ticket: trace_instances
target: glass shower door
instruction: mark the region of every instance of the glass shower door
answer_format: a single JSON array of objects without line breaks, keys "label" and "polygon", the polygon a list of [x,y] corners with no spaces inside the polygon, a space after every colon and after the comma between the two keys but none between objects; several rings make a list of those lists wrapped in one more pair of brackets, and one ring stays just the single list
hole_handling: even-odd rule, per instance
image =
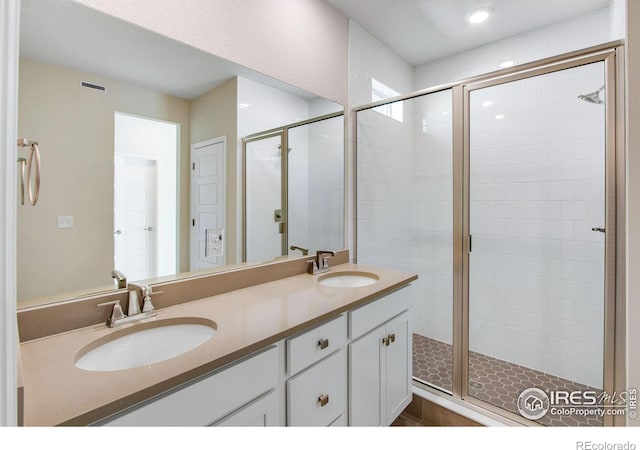
[{"label": "glass shower door", "polygon": [[244,178],[245,182],[244,243],[244,261],[258,261],[271,259],[275,257],[287,254],[286,247],[286,202],[283,196],[282,139],[282,132],[257,138],[245,142],[245,171]]},{"label": "glass shower door", "polygon": [[603,390],[605,290],[605,129],[604,86],[604,63],[598,62],[500,84],[486,84],[469,92],[469,116],[468,317],[467,396],[547,425],[602,425],[602,416],[554,415],[549,412],[538,418],[519,397],[525,389],[536,388],[544,392]]}]

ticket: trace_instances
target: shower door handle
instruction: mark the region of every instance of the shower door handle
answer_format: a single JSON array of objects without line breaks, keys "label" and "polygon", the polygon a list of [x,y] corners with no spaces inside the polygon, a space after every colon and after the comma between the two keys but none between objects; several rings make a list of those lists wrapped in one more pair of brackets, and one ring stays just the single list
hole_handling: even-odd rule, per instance
[{"label": "shower door handle", "polygon": [[594,227],[593,226],[592,231],[596,232],[605,233],[606,231],[606,229],[601,227]]}]

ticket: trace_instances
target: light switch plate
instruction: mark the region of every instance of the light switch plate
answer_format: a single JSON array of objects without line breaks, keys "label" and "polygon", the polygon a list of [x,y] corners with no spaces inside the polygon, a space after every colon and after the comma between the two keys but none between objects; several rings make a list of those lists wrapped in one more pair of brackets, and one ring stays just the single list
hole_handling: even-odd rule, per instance
[{"label": "light switch plate", "polygon": [[72,216],[58,216],[57,219],[58,228],[60,229],[64,229],[73,228],[74,224],[74,217]]}]

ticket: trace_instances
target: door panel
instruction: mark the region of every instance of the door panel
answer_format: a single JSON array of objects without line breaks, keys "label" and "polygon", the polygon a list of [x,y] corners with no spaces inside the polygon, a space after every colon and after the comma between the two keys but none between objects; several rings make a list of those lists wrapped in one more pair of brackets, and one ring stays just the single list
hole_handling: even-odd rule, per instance
[{"label": "door panel", "polygon": [[[594,92],[604,85],[604,63],[600,62],[469,91],[469,173],[468,224],[469,228],[468,297],[469,314],[468,345],[468,395],[518,414],[517,397],[526,388],[581,390],[603,388],[605,235],[592,228],[605,228],[605,112],[603,104],[584,100],[585,95]],[[578,424],[601,425],[603,420],[591,417]],[[546,425],[557,424],[548,414],[538,421]]]},{"label": "door panel", "polygon": [[126,274],[128,278],[134,280],[150,278],[156,276],[156,248],[157,244],[155,236],[156,211],[156,161],[141,158],[116,156],[115,163],[114,245],[115,251],[115,268]]}]

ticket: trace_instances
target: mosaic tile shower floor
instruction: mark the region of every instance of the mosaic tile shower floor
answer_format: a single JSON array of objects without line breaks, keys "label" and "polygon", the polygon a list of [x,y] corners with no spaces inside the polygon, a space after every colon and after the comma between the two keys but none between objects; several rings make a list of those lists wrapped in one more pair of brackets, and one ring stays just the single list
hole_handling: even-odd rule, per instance
[{"label": "mosaic tile shower floor", "polygon": [[[549,374],[470,351],[469,360],[469,395],[498,407],[517,414],[517,398],[524,389],[531,387],[537,387],[543,390],[599,390],[594,388]],[[448,344],[413,333],[413,377],[421,381],[451,391],[453,378],[452,367],[452,346]],[[602,426],[602,418],[598,416],[558,416],[547,414],[536,422],[546,426]]]}]

